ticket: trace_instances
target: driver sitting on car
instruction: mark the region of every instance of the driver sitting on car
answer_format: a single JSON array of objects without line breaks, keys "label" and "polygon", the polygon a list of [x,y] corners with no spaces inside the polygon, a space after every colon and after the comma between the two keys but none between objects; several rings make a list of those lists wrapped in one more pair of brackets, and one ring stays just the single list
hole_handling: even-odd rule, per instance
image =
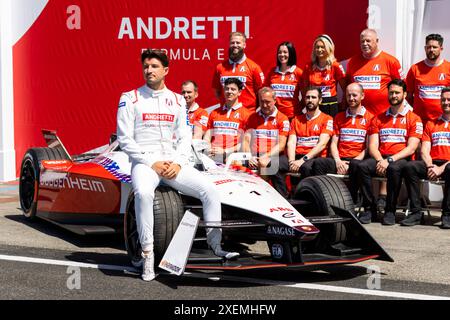
[{"label": "driver sitting on car", "polygon": [[[144,260],[142,278],[145,282],[155,279],[154,265],[153,226],[154,221],[153,210],[153,202],[155,194],[155,190],[161,181],[173,188],[179,190],[187,195],[199,198],[203,205],[204,218],[206,222],[221,221],[221,204],[219,195],[212,183],[202,178],[201,173],[189,165],[189,158],[191,147],[192,133],[186,121],[186,103],[183,97],[169,90],[165,85],[165,77],[169,71],[169,61],[167,55],[161,50],[147,50],[142,53],[141,60],[146,84],[138,89],[121,94],[117,116],[117,138],[121,148],[129,157],[132,163],[131,176],[135,199],[136,223]],[[220,228],[207,228],[207,242],[217,256],[229,259],[237,257],[239,253],[223,251],[221,247],[222,232]],[[176,139],[175,146],[173,141],[174,135]]]}]

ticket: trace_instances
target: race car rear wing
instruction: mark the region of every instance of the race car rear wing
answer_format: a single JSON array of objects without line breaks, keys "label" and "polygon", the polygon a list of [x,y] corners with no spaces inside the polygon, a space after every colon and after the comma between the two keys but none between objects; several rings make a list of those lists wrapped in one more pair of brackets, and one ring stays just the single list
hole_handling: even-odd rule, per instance
[{"label": "race car rear wing", "polygon": [[41,131],[48,147],[51,148],[57,148],[59,147],[65,154],[70,161],[74,161],[70,155],[57,135],[56,131],[43,129]]}]

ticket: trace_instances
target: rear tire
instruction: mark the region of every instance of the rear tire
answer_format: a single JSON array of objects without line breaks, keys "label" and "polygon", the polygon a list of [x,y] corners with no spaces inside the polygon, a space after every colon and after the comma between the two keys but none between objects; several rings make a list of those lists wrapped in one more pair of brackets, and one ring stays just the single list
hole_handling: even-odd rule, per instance
[{"label": "rear tire", "polygon": [[35,219],[37,207],[37,202],[40,179],[40,163],[44,160],[69,160],[61,148],[30,148],[25,154],[22,161],[21,168],[19,186],[19,192],[20,204],[24,215],[27,219],[31,220]]},{"label": "rear tire", "polygon": [[[350,192],[344,182],[339,178],[322,175],[324,176],[313,176],[302,179],[298,185],[294,194],[294,199],[305,200],[311,203],[311,205],[306,207],[301,214],[306,217],[311,216],[330,216],[335,215],[331,205],[345,209],[353,212],[355,208]],[[345,226],[341,223],[329,225],[321,225],[319,228],[321,231],[322,236],[327,235],[327,240],[331,245],[346,240],[346,231]]]},{"label": "rear tire", "polygon": [[[159,186],[155,191],[155,196],[153,205],[154,217],[154,244],[155,264],[158,265],[164,254],[184,214],[184,208],[182,200],[177,191],[169,187],[163,186]],[[127,208],[124,219],[124,233],[126,250],[133,266],[138,267],[142,266],[142,259],[141,254],[142,250],[137,229],[134,203],[134,194],[131,192],[128,200]]]}]

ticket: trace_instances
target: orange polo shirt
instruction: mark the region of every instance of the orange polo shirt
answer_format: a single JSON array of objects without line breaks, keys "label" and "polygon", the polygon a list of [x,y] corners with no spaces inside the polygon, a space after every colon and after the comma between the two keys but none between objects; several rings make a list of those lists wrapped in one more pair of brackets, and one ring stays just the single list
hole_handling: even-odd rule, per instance
[{"label": "orange polo shirt", "polygon": [[384,112],[389,108],[388,93],[387,85],[392,79],[399,78],[397,79],[403,78],[401,66],[398,60],[394,57],[382,51],[377,56],[370,59],[366,59],[360,54],[354,56],[349,60],[347,68],[347,83],[358,82],[364,87],[364,105],[372,114],[377,115]]},{"label": "orange polo shirt", "polygon": [[379,151],[383,156],[396,154],[407,147],[408,139],[411,137],[422,138],[423,130],[423,123],[419,116],[412,111],[412,107],[406,104],[402,112],[395,116],[390,113],[390,109],[374,118],[371,126],[369,130],[369,135],[379,133]]},{"label": "orange polo shirt", "polygon": [[243,106],[249,109],[253,112],[256,110],[257,100],[257,91],[263,86],[264,80],[264,74],[262,71],[260,66],[245,56],[239,61],[235,63],[229,60],[223,62],[217,65],[214,75],[212,86],[214,90],[220,90],[221,94],[220,93],[221,104],[224,104],[223,91],[224,81],[228,78],[237,78],[243,82],[244,88],[239,98],[239,100]]},{"label": "orange polo shirt", "polygon": [[243,107],[241,103],[240,103],[229,109],[225,106],[217,108],[210,114],[207,128],[213,130],[211,134],[212,138],[211,142],[213,146],[219,146],[223,148],[228,148],[236,146],[240,141],[241,135],[243,134],[246,127],[250,111]]},{"label": "orange polo shirt", "polygon": [[407,88],[408,91],[413,93],[414,97],[413,106],[414,112],[420,116],[423,121],[436,120],[441,115],[442,111],[440,103],[440,96],[442,88],[450,85],[450,62],[444,60],[437,66],[429,66],[425,60],[411,66],[406,78]]},{"label": "orange polo shirt", "polygon": [[207,111],[204,109],[199,107],[199,106],[196,102],[188,111],[187,113],[189,121],[189,124],[193,130],[195,125],[196,126],[201,126],[203,131],[207,131],[208,120],[209,116]]},{"label": "orange polo shirt", "polygon": [[251,115],[250,116],[247,123],[247,130],[252,130],[252,138],[251,149],[253,154],[264,154],[270,152],[273,147],[278,144],[280,136],[288,136],[290,130],[290,126],[288,117],[276,109],[270,116],[266,117],[260,111]]},{"label": "orange polo shirt", "polygon": [[284,114],[290,119],[294,118],[294,114],[300,114],[300,106],[299,97],[302,72],[302,69],[294,65],[284,73],[280,71],[278,66],[272,69],[268,74],[265,85],[271,87],[274,91],[276,95],[276,103],[278,110]]},{"label": "orange polo shirt", "polygon": [[[321,134],[327,134],[331,136],[333,135],[333,118],[325,113],[319,112],[319,114],[309,119],[306,113],[296,116],[291,122],[291,126],[290,130],[289,135],[296,135],[297,140],[296,145],[296,154],[306,154],[317,145],[319,138]],[[326,157],[327,153],[327,148],[322,151],[322,153],[317,157]]]},{"label": "orange polo shirt", "polygon": [[335,97],[337,94],[337,82],[345,77],[345,72],[341,64],[336,61],[331,65],[331,68],[326,68],[320,69],[312,65],[306,65],[302,78],[303,78],[303,87],[312,86],[317,86],[321,88],[322,93],[322,97],[326,98],[331,97]]},{"label": "orange polo shirt", "polygon": [[359,113],[352,115],[347,110],[337,114],[334,120],[334,135],[339,136],[338,144],[339,156],[342,158],[354,158],[359,155],[362,151],[366,149],[367,143],[367,135],[371,122],[374,117],[365,107],[362,107]]},{"label": "orange polo shirt", "polygon": [[430,155],[433,160],[443,160],[450,161],[450,128],[449,121],[447,121],[441,117],[436,120],[427,122],[425,129],[423,134],[422,141],[427,141],[431,142],[431,148]]}]

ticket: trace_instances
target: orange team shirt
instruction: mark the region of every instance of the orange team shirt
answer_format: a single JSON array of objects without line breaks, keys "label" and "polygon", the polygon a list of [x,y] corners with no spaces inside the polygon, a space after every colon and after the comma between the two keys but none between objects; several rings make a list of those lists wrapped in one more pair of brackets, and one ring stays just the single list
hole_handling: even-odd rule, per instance
[{"label": "orange team shirt", "polygon": [[218,64],[213,78],[213,87],[216,91],[220,90],[220,100],[222,105],[224,104],[223,89],[224,81],[228,78],[238,78],[243,82],[244,88],[239,98],[239,100],[243,106],[249,109],[253,112],[256,110],[257,100],[257,91],[263,86],[264,80],[264,75],[259,65],[244,55],[242,59],[236,63],[229,60]]},{"label": "orange team shirt", "polygon": [[433,160],[441,160],[450,161],[450,130],[449,121],[447,121],[440,116],[437,120],[433,121],[428,121],[426,125],[422,139],[422,141],[427,141],[431,142],[431,150],[430,155]]},{"label": "orange team shirt", "polygon": [[414,112],[420,116],[423,121],[436,120],[442,113],[440,102],[440,96],[442,88],[450,85],[450,62],[443,60],[441,64],[437,66],[429,66],[424,60],[413,65],[410,69],[407,75],[406,80],[408,91],[414,94],[413,106]]},{"label": "orange team shirt", "polygon": [[[291,126],[290,130],[289,135],[296,135],[297,139],[296,146],[296,154],[306,154],[310,152],[317,144],[319,140],[320,134],[329,134],[331,137],[333,133],[333,118],[325,113],[319,112],[319,114],[308,120],[308,116],[304,113],[296,116],[291,122]],[[327,157],[327,149],[326,147],[318,157]]]},{"label": "orange team shirt", "polygon": [[322,93],[322,97],[326,98],[333,97],[337,95],[337,82],[345,77],[345,72],[341,64],[336,61],[331,65],[331,68],[326,68],[320,69],[312,65],[306,65],[305,68],[302,79],[303,83],[303,87],[312,86],[317,86],[321,88]]},{"label": "orange team shirt", "polygon": [[354,158],[359,155],[362,151],[366,149],[367,143],[367,133],[370,127],[372,119],[374,118],[373,114],[364,107],[362,107],[359,113],[353,115],[348,112],[348,109],[337,114],[334,120],[334,135],[339,136],[338,144],[339,156],[342,158]]},{"label": "orange team shirt", "polygon": [[197,126],[201,125],[203,131],[207,131],[208,119],[208,113],[205,109],[198,107],[200,106],[196,103],[187,111],[189,122],[190,123],[188,123],[191,127],[193,131],[196,124]]},{"label": "orange team shirt", "polygon": [[272,69],[269,73],[266,80],[265,86],[271,87],[274,91],[276,95],[276,103],[278,110],[284,114],[290,119],[294,118],[294,114],[300,114],[300,106],[299,97],[301,78],[303,72],[302,69],[294,65],[284,73],[280,71],[278,66]]},{"label": "orange team shirt", "polygon": [[212,135],[212,146],[218,146],[224,148],[228,148],[236,146],[240,142],[240,138],[246,128],[247,121],[251,111],[243,107],[241,103],[240,103],[229,109],[225,106],[214,109],[210,115],[207,128],[213,130]]},{"label": "orange team shirt", "polygon": [[375,134],[379,134],[379,150],[382,156],[395,154],[407,147],[407,142],[410,137],[422,138],[423,130],[423,123],[419,116],[414,113],[412,108],[410,105],[406,104],[401,114],[400,113],[394,116],[390,113],[390,109],[383,113],[375,117],[369,130],[369,135]]},{"label": "orange team shirt", "polygon": [[269,153],[271,150],[279,141],[279,136],[288,136],[290,129],[289,118],[277,109],[270,116],[266,117],[260,112],[251,114],[247,123],[247,130],[252,130],[252,140],[251,149],[253,154],[262,154]]},{"label": "orange team shirt", "polygon": [[371,59],[366,59],[360,54],[354,56],[349,60],[347,68],[347,83],[358,82],[364,87],[364,105],[372,114],[377,115],[384,112],[389,108],[388,93],[387,85],[392,79],[399,78],[403,78],[401,66],[398,60],[394,57],[382,51],[377,56]]}]

